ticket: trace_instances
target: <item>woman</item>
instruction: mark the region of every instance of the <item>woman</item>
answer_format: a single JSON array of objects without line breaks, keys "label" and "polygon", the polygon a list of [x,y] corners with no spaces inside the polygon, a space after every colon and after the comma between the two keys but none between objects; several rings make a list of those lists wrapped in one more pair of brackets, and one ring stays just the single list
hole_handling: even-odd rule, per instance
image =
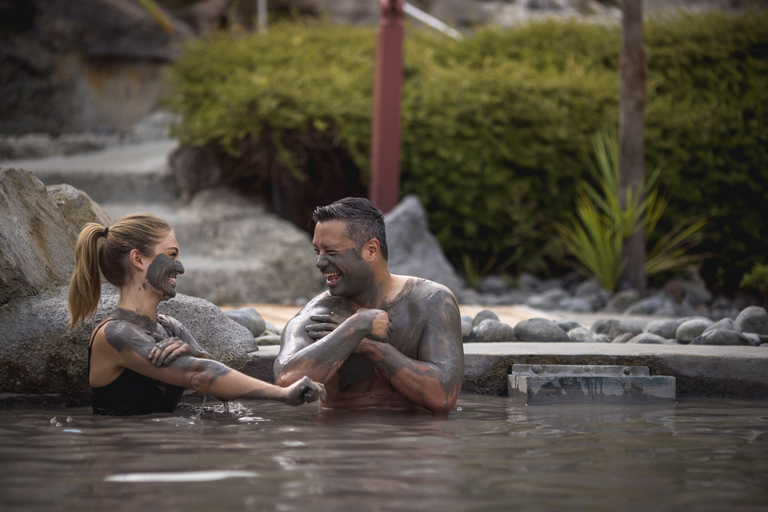
[{"label": "woman", "polygon": [[324,391],[323,386],[305,378],[293,385],[283,388],[247,376],[211,359],[179,321],[156,313],[159,303],[176,295],[176,278],[185,272],[179,258],[179,247],[170,225],[152,214],[133,214],[123,218],[109,228],[93,223],[87,224],[79,236],[76,247],[76,267],[71,280],[68,302],[72,328],[90,316],[98,305],[101,287],[100,273],[111,283],[120,289],[120,299],[115,310],[94,329],[89,345],[89,381],[92,388],[93,408],[95,414],[118,415],[142,414],[173,411],[186,387],[222,400],[243,399],[273,399],[296,405],[317,400]]}]

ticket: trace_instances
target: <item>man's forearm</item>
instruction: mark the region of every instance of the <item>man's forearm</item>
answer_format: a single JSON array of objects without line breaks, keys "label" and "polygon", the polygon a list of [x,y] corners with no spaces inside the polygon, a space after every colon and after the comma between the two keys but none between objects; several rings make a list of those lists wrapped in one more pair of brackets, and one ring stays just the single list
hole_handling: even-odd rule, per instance
[{"label": "man's forearm", "polygon": [[[305,376],[317,382],[327,383],[336,373],[339,368],[354,350],[363,338],[369,333],[368,323],[362,318],[352,316],[328,335],[301,349],[290,354],[278,356],[276,376],[276,383],[281,386],[287,386]],[[295,332],[286,334],[286,336],[301,336],[305,334]]]},{"label": "man's forearm", "polygon": [[408,400],[437,414],[445,414],[449,412],[455,403],[461,387],[461,378],[447,374],[437,366],[433,364],[414,360],[406,356],[390,345],[364,339],[361,344],[365,354],[382,376],[386,378],[393,387]]}]

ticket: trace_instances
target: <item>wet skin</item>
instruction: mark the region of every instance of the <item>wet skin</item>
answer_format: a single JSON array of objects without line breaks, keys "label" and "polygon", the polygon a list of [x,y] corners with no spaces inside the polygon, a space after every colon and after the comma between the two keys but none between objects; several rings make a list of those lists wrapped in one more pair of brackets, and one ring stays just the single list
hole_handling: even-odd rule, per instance
[{"label": "wet skin", "polygon": [[455,299],[449,290],[441,285],[423,279],[391,275],[394,291],[385,296],[382,283],[375,280],[373,271],[349,239],[343,240],[331,238],[333,243],[316,245],[318,256],[317,265],[327,277],[329,291],[314,298],[287,325],[281,338],[281,350],[275,363],[275,374],[278,385],[285,385],[305,375],[326,385],[328,396],[325,406],[360,408],[369,407],[426,408],[435,413],[448,413],[455,403],[463,380],[464,363],[459,309]]},{"label": "wet skin", "polygon": [[[197,344],[187,330],[175,319],[159,316],[157,324],[150,318],[119,307],[108,316],[112,319],[99,331],[94,339],[90,381],[92,387],[101,387],[110,383],[126,368],[159,381],[196,390],[223,400],[242,399],[270,399],[281,400],[292,405],[318,400],[324,392],[323,388],[305,378],[288,389],[282,389],[248,377],[216,361],[189,355],[198,352],[208,356]],[[184,354],[171,358],[167,358],[158,366],[152,363],[153,352],[158,346],[157,339],[176,339],[189,347]],[[115,364],[115,358],[109,351],[117,351],[119,363]]]}]

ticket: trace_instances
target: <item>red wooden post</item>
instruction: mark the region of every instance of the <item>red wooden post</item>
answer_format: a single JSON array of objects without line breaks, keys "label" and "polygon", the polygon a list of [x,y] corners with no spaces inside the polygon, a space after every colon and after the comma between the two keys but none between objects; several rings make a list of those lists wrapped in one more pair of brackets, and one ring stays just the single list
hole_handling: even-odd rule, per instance
[{"label": "red wooden post", "polygon": [[372,128],[371,172],[372,176],[370,191],[370,199],[384,214],[396,206],[399,198],[400,104],[402,77],[402,58],[403,20],[402,0],[379,0],[381,11],[381,22],[377,38],[376,61],[374,84],[374,106]]}]

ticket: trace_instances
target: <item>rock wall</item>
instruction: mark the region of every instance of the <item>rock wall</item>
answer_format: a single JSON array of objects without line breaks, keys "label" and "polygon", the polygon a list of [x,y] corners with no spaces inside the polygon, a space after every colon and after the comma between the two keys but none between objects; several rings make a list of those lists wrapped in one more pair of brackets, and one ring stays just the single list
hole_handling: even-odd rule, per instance
[{"label": "rock wall", "polygon": [[[57,206],[42,183],[29,171],[13,168],[1,168],[0,173],[0,305],[12,299],[32,295],[54,285],[68,283],[74,266],[75,244],[76,239],[75,228]],[[67,204],[66,200],[62,199],[62,204]]]},{"label": "rock wall", "polygon": [[127,131],[141,118],[157,106],[157,98],[162,90],[161,74],[164,65],[173,60],[179,50],[178,44],[193,35],[190,27],[168,14],[174,33],[166,32],[151,15],[133,0],[79,0],[75,2],[56,0],[18,0],[5,9],[0,34],[0,72],[4,91],[0,98],[0,134],[51,133],[94,131]]}]

